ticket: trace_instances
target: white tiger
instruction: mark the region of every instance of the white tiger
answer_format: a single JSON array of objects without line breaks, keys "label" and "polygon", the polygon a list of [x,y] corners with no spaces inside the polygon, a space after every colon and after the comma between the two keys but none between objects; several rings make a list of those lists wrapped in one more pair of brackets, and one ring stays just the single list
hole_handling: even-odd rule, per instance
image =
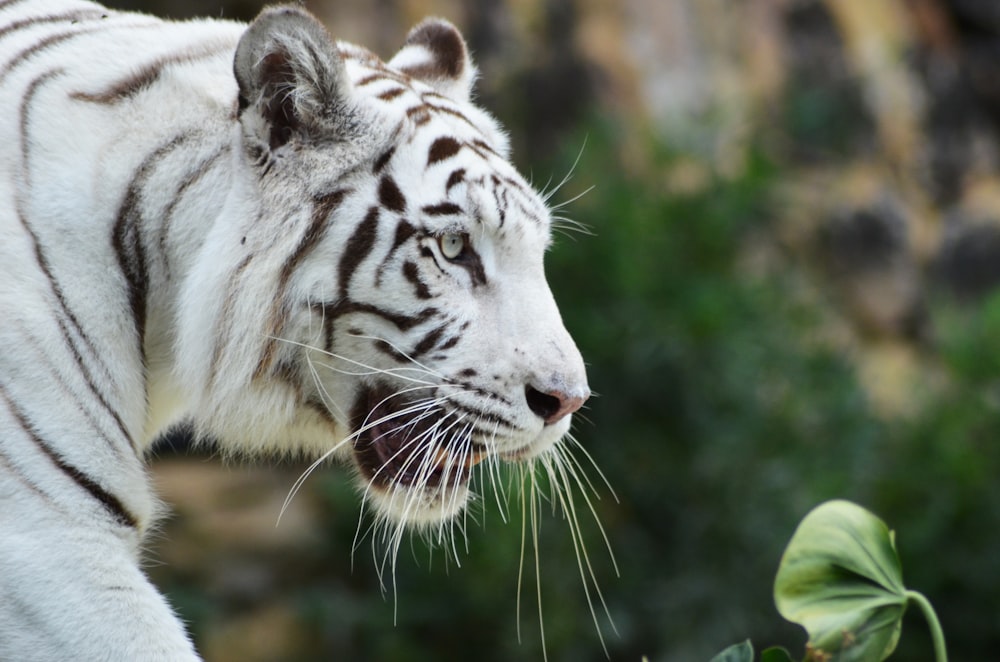
[{"label": "white tiger", "polygon": [[0,660],[197,660],[183,627],[139,568],[140,547],[159,511],[143,460],[155,438],[176,423],[187,423],[226,450],[339,457],[355,468],[368,502],[385,518],[421,525],[444,521],[463,511],[473,465],[551,457],[589,393],[582,359],[561,321],[542,269],[552,221],[543,201],[507,161],[508,143],[494,120],[469,102],[475,71],[462,38],[448,22],[429,19],[412,30],[400,52],[386,64],[363,48],[332,40],[314,17],[292,6],[267,9],[249,26],[223,21],[168,22],[76,0],[0,0],[0,194]]}]

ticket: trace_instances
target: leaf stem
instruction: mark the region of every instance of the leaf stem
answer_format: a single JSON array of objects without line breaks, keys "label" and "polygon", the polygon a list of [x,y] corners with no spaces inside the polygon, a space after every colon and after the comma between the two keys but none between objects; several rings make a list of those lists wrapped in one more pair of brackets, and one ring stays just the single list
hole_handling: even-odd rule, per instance
[{"label": "leaf stem", "polygon": [[934,610],[927,598],[917,591],[907,590],[905,594],[908,599],[918,605],[928,623],[931,633],[935,654],[935,658],[936,662],[947,662],[947,656],[944,635],[942,628]]}]

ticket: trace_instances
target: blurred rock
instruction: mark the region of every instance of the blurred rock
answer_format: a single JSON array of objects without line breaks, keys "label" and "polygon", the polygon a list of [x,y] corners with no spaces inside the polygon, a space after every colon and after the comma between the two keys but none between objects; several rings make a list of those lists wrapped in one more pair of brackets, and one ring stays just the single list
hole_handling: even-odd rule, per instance
[{"label": "blurred rock", "polygon": [[883,337],[921,338],[925,332],[926,319],[920,274],[910,246],[906,219],[901,209],[888,198],[869,206],[841,210],[825,223],[820,232],[820,246],[833,282],[852,318],[864,334]]},{"label": "blurred rock", "polygon": [[967,304],[977,302],[1000,287],[1000,182],[988,179],[970,190],[962,206],[953,209],[946,215],[940,251],[934,264],[935,276],[942,285],[945,294]]}]

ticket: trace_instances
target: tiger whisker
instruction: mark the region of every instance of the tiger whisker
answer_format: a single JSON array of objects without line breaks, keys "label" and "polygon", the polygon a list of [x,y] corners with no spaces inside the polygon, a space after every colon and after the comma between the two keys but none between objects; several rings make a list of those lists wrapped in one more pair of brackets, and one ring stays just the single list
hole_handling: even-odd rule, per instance
[{"label": "tiger whisker", "polygon": [[[565,438],[576,450],[576,452],[566,452],[567,456],[571,457],[583,476],[589,476],[575,455],[577,451],[586,458],[603,483],[605,487],[612,496],[616,503],[621,503],[614,489],[601,469],[587,449],[571,434],[567,434]],[[588,484],[590,484],[594,494],[599,496],[599,491],[592,484],[588,477]]]},{"label": "tiger whisker", "polygon": [[551,216],[551,227],[553,231],[559,232],[567,237],[575,240],[577,235],[582,235],[590,237],[597,236],[596,232],[587,225],[564,216]]},{"label": "tiger whisker", "polygon": [[536,476],[533,463],[531,475],[532,488],[531,493],[532,497],[531,506],[531,528],[534,558],[536,585],[537,606],[539,622],[540,635],[543,653],[543,662],[547,662],[547,650],[542,603],[542,593],[540,563],[539,536],[538,502],[539,493],[536,487]]},{"label": "tiger whisker", "polygon": [[[602,537],[611,563],[616,575],[620,577],[620,572],[617,560],[609,539],[599,517],[595,506],[584,488],[584,484],[580,477],[582,471],[578,462],[565,448],[560,448],[557,452],[565,461],[564,466],[566,470],[580,489],[581,495],[584,499]],[[594,493],[596,498],[600,498],[600,494],[595,491]],[[587,480],[588,485],[593,489],[588,478]],[[585,472],[583,477],[587,478]]]},{"label": "tiger whisker", "polygon": [[[363,424],[354,432],[335,444],[328,450],[322,454],[301,473],[288,492],[279,513],[278,520],[280,522],[281,517],[310,475],[325,462],[345,444],[352,443],[363,434],[374,427],[390,420],[395,417],[408,414],[420,409],[408,407],[401,410],[394,412],[375,421],[370,421],[366,418]],[[427,388],[426,385],[403,390],[385,398],[378,405],[382,405],[391,398],[401,394]]]},{"label": "tiger whisker", "polygon": [[521,598],[523,583],[525,554],[527,534],[526,531],[528,518],[527,515],[527,502],[534,499],[534,494],[525,495],[525,487],[527,479],[524,465],[518,467],[518,477],[520,481],[521,503],[521,534],[519,560],[516,585],[516,603],[515,616],[517,639],[519,643],[522,641],[521,630]]},{"label": "tiger whisker", "polygon": [[435,384],[440,383],[421,380],[404,374],[410,371],[420,373],[424,373],[439,380],[444,379],[441,375],[418,364],[416,368],[411,367],[386,369],[374,367],[342,355],[322,349],[313,345],[275,336],[267,336],[268,338],[312,351],[361,368],[360,372],[349,371],[326,364],[318,364],[340,374],[352,376],[384,375],[401,378],[418,383],[429,384]]},{"label": "tiger whisker", "polygon": [[[558,204],[550,206],[550,213],[555,213],[560,211],[575,202],[579,200],[591,192],[596,189],[596,185],[592,185],[585,189],[573,197],[561,202]],[[568,221],[570,220],[561,216],[556,216],[561,220]],[[574,221],[570,221],[572,223],[577,223]]]},{"label": "tiger whisker", "polygon": [[[547,183],[545,188],[540,192],[540,196],[543,202],[547,204],[552,197],[567,183],[571,180],[575,171],[581,160],[587,145],[588,139],[586,135],[574,161],[569,170],[559,183],[550,189]],[[563,204],[552,207],[554,211],[564,206]]]},{"label": "tiger whisker", "polygon": [[402,356],[421,369],[445,382],[450,381],[447,377],[439,372],[432,369],[417,360],[408,353],[403,350],[397,345],[383,338],[375,336],[356,334],[350,334],[356,338],[370,340],[374,342],[379,342],[384,343],[393,349],[393,351]]},{"label": "tiger whisker", "polygon": [[[597,615],[590,587],[591,584],[614,631],[617,632],[604,596],[596,577],[577,517],[572,485],[566,471],[567,466],[560,454],[556,453],[546,458],[543,464],[552,482],[561,485],[561,489],[555,491],[563,509],[570,532],[581,580],[593,621],[606,656],[610,658]],[[583,495],[591,509],[592,514],[597,519],[593,506],[582,489],[579,479],[575,477]]]},{"label": "tiger whisker", "polygon": [[312,358],[307,353],[306,358],[306,364],[313,382],[316,387],[322,402],[329,410],[334,411],[339,414],[342,420],[347,418],[344,412],[329,393],[321,378]]}]

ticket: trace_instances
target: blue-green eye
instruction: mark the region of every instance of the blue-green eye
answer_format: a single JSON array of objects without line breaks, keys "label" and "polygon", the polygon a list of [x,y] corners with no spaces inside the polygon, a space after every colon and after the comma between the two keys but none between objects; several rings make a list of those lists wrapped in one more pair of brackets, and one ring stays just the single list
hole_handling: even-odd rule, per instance
[{"label": "blue-green eye", "polygon": [[439,236],[438,240],[441,252],[444,257],[449,260],[454,260],[459,258],[464,252],[466,247],[467,239],[465,235],[457,233],[447,233]]}]

